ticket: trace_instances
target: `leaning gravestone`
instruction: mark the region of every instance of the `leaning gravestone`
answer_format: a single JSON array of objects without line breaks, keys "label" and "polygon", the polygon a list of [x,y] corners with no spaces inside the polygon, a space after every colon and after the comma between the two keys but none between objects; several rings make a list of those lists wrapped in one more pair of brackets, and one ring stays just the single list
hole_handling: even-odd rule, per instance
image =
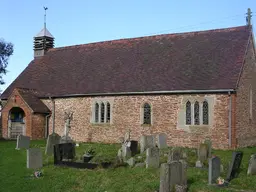
[{"label": "leaning gravestone", "polygon": [[138,152],[138,141],[132,140],[130,142],[130,148],[132,157],[133,156],[137,154]]},{"label": "leaning gravestone", "polygon": [[17,143],[16,148],[18,151],[21,147],[22,148],[28,149],[30,144],[30,137],[28,136],[24,136],[20,134],[17,136]]},{"label": "leaning gravestone", "polygon": [[58,134],[54,133],[50,135],[49,135],[47,139],[46,150],[45,149],[45,154],[49,155],[53,155],[54,147],[55,144],[59,144],[60,142],[60,138],[61,138]]},{"label": "leaning gravestone", "polygon": [[238,176],[241,163],[243,156],[243,152],[239,151],[237,151],[232,153],[232,159],[228,172],[226,181],[227,180],[229,182],[234,178],[236,178]]},{"label": "leaning gravestone", "polygon": [[167,144],[167,135],[165,133],[161,133],[157,135],[156,134],[156,139],[157,145],[159,149],[163,149],[168,147]]},{"label": "leaning gravestone", "polygon": [[220,176],[220,167],[221,163],[220,158],[215,156],[215,157],[210,158],[208,159],[209,161],[209,165],[208,178],[208,182],[210,185],[216,183],[217,178]]},{"label": "leaning gravestone", "polygon": [[148,148],[146,151],[146,168],[158,168],[159,166],[160,160],[160,156],[159,149],[156,147],[151,147],[153,148]]},{"label": "leaning gravestone", "polygon": [[173,148],[169,151],[168,155],[168,159],[167,162],[170,163],[172,161],[179,161],[181,158],[181,149],[179,148]]},{"label": "leaning gravestone", "polygon": [[140,153],[142,153],[148,148],[155,147],[155,141],[154,136],[150,135],[143,135],[142,137],[141,135],[140,142]]},{"label": "leaning gravestone", "polygon": [[247,175],[256,175],[256,154],[251,155],[251,159],[250,157],[247,173]]},{"label": "leaning gravestone", "polygon": [[31,149],[27,149],[27,168],[36,169],[41,168],[43,166],[42,161],[42,153],[40,149],[38,148],[29,148]]}]

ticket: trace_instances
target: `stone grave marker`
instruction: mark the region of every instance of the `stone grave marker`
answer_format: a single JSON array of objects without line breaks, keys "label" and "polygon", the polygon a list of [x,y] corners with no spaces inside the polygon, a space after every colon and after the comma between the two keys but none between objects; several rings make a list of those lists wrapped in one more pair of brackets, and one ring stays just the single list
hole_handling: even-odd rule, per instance
[{"label": "stone grave marker", "polygon": [[54,164],[57,164],[58,162],[63,160],[64,159],[74,159],[75,155],[75,144],[73,143],[65,143],[61,144],[58,144],[54,145]]},{"label": "stone grave marker", "polygon": [[238,176],[241,163],[243,156],[243,152],[239,151],[234,151],[232,154],[232,159],[228,172],[226,181],[227,180],[229,182],[234,178],[236,178]]},{"label": "stone grave marker", "polygon": [[221,162],[219,157],[216,156],[208,159],[209,164],[208,177],[208,182],[210,185],[216,183],[217,178],[219,177],[221,172],[220,173],[220,168]]},{"label": "stone grave marker", "polygon": [[163,149],[168,147],[167,144],[167,135],[165,133],[161,133],[157,135],[156,134],[156,139],[157,145],[159,149]]},{"label": "stone grave marker", "polygon": [[251,155],[251,159],[250,157],[247,173],[247,175],[256,175],[256,154]]},{"label": "stone grave marker", "polygon": [[138,141],[132,140],[130,142],[130,148],[132,157],[133,156],[137,154],[138,152]]},{"label": "stone grave marker", "polygon": [[61,138],[58,134],[54,133],[50,135],[49,135],[47,139],[47,142],[45,152],[46,155],[53,155],[54,147],[52,147],[56,144],[59,144],[60,142],[60,138]]},{"label": "stone grave marker", "polygon": [[208,147],[207,144],[202,144],[202,142],[199,146],[198,151],[198,160],[199,160],[203,163],[206,159],[207,161],[208,154],[208,150],[207,152]]},{"label": "stone grave marker", "polygon": [[186,169],[182,162],[178,161],[172,161],[171,163],[167,163],[161,164],[160,173],[160,192],[166,192],[175,191],[175,188],[177,184],[179,189],[180,188],[187,189],[187,178]]},{"label": "stone grave marker", "polygon": [[129,159],[130,157],[131,159],[131,154],[132,156],[130,148],[128,147],[124,144],[123,144],[121,149],[122,151],[121,150],[122,154],[122,158],[124,162],[125,161]]},{"label": "stone grave marker", "polygon": [[40,149],[38,148],[30,148],[28,149],[27,150],[27,168],[35,169],[39,169],[40,168],[43,166],[42,159],[42,153]]},{"label": "stone grave marker", "polygon": [[172,148],[169,152],[168,156],[168,160],[166,161],[169,163],[172,161],[179,161],[181,158],[181,149],[179,148]]},{"label": "stone grave marker", "polygon": [[153,148],[148,148],[146,151],[146,168],[158,168],[159,166],[160,160],[160,156],[159,149],[156,147],[151,147]]},{"label": "stone grave marker", "polygon": [[209,158],[211,158],[212,154],[212,141],[210,139],[206,139],[204,142],[205,145],[206,143],[207,147],[207,153],[208,151],[207,156]]},{"label": "stone grave marker", "polygon": [[22,148],[28,149],[30,144],[30,137],[28,136],[24,136],[20,134],[17,136],[16,150],[18,150]]},{"label": "stone grave marker", "polygon": [[140,142],[140,153],[142,153],[148,148],[155,147],[155,141],[154,136],[150,135],[143,135],[142,137],[141,135]]}]

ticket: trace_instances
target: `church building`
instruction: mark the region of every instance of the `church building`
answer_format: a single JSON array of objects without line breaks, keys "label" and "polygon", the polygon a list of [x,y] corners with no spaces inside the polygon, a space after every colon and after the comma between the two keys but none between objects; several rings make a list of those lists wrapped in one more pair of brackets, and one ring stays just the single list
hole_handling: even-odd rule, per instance
[{"label": "church building", "polygon": [[211,138],[214,148],[226,149],[256,145],[256,63],[254,38],[251,23],[246,25],[220,29],[192,32],[168,34],[116,40],[54,48],[54,38],[45,26],[34,38],[34,58],[24,70],[0,96],[3,103],[2,114],[2,136],[7,139],[16,139],[17,135],[21,134],[29,136],[33,139],[41,139],[45,138],[54,131],[62,136],[64,131],[64,118],[65,112],[73,112],[73,118],[71,122],[70,137],[77,142],[92,142],[117,143],[127,130],[131,129],[131,139],[139,140],[140,136],[162,133],[166,133],[168,137],[168,145],[173,146],[195,147],[206,138]]}]

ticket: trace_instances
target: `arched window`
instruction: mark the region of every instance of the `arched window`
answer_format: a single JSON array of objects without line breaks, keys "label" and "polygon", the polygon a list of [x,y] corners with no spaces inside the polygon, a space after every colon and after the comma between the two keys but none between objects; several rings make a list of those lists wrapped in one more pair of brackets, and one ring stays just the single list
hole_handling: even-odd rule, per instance
[{"label": "arched window", "polygon": [[151,108],[149,104],[147,103],[145,103],[143,108],[144,112],[143,110],[144,114],[142,115],[144,115],[143,122],[143,124],[151,124]]},{"label": "arched window", "polygon": [[191,125],[191,102],[189,101],[187,101],[186,106],[186,125]]},{"label": "arched window", "polygon": [[203,123],[204,125],[208,125],[209,123],[209,110],[208,103],[209,102],[205,101],[203,103]]},{"label": "arched window", "polygon": [[105,107],[103,102],[102,104],[101,102],[101,113],[100,122],[103,123],[104,123]]},{"label": "arched window", "polygon": [[194,124],[196,125],[200,125],[200,117],[199,119],[200,115],[199,103],[197,100],[194,105]]},{"label": "arched window", "polygon": [[107,103],[107,121],[105,122],[109,123],[110,121],[110,117],[111,111],[110,113],[111,108],[110,110],[110,105],[108,101]]},{"label": "arched window", "polygon": [[95,122],[98,123],[99,121],[99,105],[97,102],[95,105]]}]

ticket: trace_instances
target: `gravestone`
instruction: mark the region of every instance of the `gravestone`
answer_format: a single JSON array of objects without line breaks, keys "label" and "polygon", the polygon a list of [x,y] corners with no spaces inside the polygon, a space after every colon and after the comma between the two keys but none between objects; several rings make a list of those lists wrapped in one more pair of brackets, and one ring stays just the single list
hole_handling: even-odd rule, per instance
[{"label": "gravestone", "polygon": [[54,164],[60,162],[58,161],[62,161],[64,159],[74,159],[75,155],[75,144],[73,143],[65,143],[61,144],[58,144],[54,145]]},{"label": "gravestone", "polygon": [[164,164],[161,164],[160,169],[160,187],[159,192],[169,192],[170,190],[170,164],[166,163],[162,163]]},{"label": "gravestone", "polygon": [[141,135],[140,142],[140,153],[142,153],[148,148],[155,147],[155,141],[154,136],[150,135],[146,136],[147,135],[143,135],[142,137]]},{"label": "gravestone", "polygon": [[43,166],[42,161],[42,153],[40,149],[38,148],[29,148],[31,149],[27,149],[27,168],[36,169],[38,169],[42,167]]},{"label": "gravestone", "polygon": [[124,144],[123,144],[121,149],[122,151],[122,157],[123,161],[125,161],[129,159],[130,157],[131,159],[131,151],[129,147],[128,147]]},{"label": "gravestone", "polygon": [[216,183],[217,178],[220,176],[220,167],[221,163],[220,158],[215,156],[215,157],[210,158],[208,159],[209,165],[208,178],[208,182],[210,185]]},{"label": "gravestone", "polygon": [[146,151],[146,168],[158,168],[159,166],[160,160],[160,156],[159,149],[156,147],[151,147],[153,148],[148,148]]},{"label": "gravestone", "polygon": [[187,178],[186,169],[182,162],[178,161],[172,161],[171,163],[167,163],[161,164],[160,173],[160,192],[166,192],[175,191],[175,186],[178,185],[180,189],[181,188],[185,190],[187,189]]},{"label": "gravestone", "polygon": [[247,175],[256,175],[256,154],[251,155],[251,159],[250,157],[247,173]]},{"label": "gravestone", "polygon": [[179,161],[181,158],[181,149],[179,148],[172,148],[169,152],[168,156],[168,160],[166,161],[169,163],[172,161]]},{"label": "gravestone", "polygon": [[126,142],[130,141],[130,135],[131,131],[129,130],[125,133],[124,142]]},{"label": "gravestone", "polygon": [[60,142],[60,136],[58,134],[54,133],[50,135],[49,135],[47,139],[47,142],[45,152],[46,155],[53,155],[54,147],[55,144],[59,144]]},{"label": "gravestone", "polygon": [[202,144],[202,142],[199,146],[198,151],[198,160],[199,160],[203,163],[206,159],[207,161],[208,154],[208,150],[207,152],[208,147],[207,144]]},{"label": "gravestone", "polygon": [[30,144],[30,137],[28,136],[24,136],[20,134],[17,136],[16,150],[18,150],[22,148],[28,149]]},{"label": "gravestone", "polygon": [[232,153],[232,159],[228,172],[226,181],[227,179],[228,183],[230,181],[234,178],[236,178],[238,176],[241,163],[243,156],[243,152],[239,151],[236,151]]},{"label": "gravestone", "polygon": [[212,154],[212,141],[210,139],[206,139],[204,142],[205,145],[206,143],[207,147],[207,153],[208,151],[207,156],[209,158],[211,158]]},{"label": "gravestone", "polygon": [[132,140],[130,142],[130,148],[132,157],[133,156],[137,154],[138,152],[138,141]]},{"label": "gravestone", "polygon": [[157,135],[156,138],[157,146],[159,149],[163,149],[168,147],[167,144],[167,135],[165,133],[161,133]]}]

